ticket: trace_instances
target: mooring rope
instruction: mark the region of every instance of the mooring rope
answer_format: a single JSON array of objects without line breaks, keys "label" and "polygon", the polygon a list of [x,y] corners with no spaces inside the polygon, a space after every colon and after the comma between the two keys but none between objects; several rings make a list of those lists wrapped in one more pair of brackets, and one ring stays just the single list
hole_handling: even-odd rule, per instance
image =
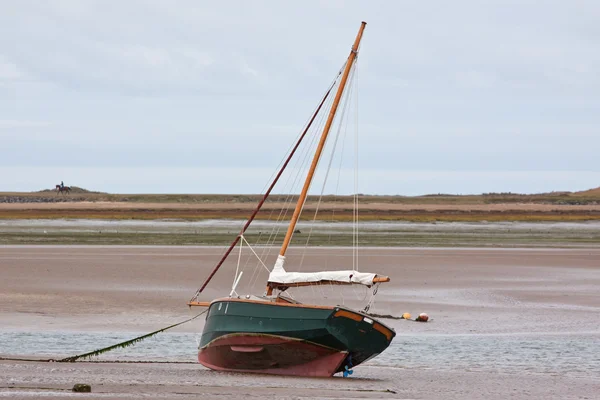
[{"label": "mooring rope", "polygon": [[[157,334],[178,326],[182,325],[195,319],[206,313],[209,310],[207,309],[193,317],[180,322],[141,336],[113,345],[104,348],[81,354],[57,360],[53,359],[31,359],[8,357],[0,357],[0,360],[25,361],[48,362],[74,362],[79,359],[84,358],[90,358],[118,348],[126,348]],[[143,362],[154,363],[154,361],[130,361],[133,363]],[[113,362],[117,363],[122,362],[128,362],[126,361],[105,361],[108,362]]]},{"label": "mooring rope", "polygon": [[113,345],[100,349],[95,350],[91,352],[73,356],[58,360],[55,362],[73,362],[81,358],[90,358],[107,352],[113,350],[117,348],[125,348],[134,345],[134,344],[167,330],[181,325],[191,321],[206,313],[209,310],[207,309],[193,317],[183,321],[166,327],[144,335]]}]

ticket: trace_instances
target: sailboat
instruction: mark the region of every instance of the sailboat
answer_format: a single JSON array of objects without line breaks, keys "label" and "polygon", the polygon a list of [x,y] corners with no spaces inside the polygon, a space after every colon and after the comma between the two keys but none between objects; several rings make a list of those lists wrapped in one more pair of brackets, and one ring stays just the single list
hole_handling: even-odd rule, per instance
[{"label": "sailboat", "polygon": [[209,307],[199,346],[198,359],[201,364],[210,369],[220,371],[247,372],[283,375],[329,377],[341,372],[345,375],[354,367],[378,355],[389,346],[396,333],[393,329],[363,311],[358,311],[347,307],[312,304],[302,304],[285,294],[289,288],[322,285],[363,285],[371,289],[391,280],[386,276],[354,270],[307,272],[289,272],[294,268],[285,265],[287,251],[303,207],[351,70],[357,58],[360,43],[366,23],[362,22],[350,53],[343,68],[336,78],[337,90],[310,166],[274,266],[270,271],[265,291],[261,296],[237,296],[236,287],[243,273],[236,273],[230,296],[209,302],[199,301],[198,297],[237,244],[248,244],[243,235],[263,205],[334,86],[330,87],[289,156],[249,219],[204,283],[188,303],[189,306]]}]

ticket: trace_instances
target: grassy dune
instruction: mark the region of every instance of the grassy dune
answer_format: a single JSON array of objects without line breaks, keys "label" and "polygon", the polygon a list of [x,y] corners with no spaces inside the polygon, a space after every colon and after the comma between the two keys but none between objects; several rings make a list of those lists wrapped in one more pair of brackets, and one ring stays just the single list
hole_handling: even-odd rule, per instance
[{"label": "grassy dune", "polygon": [[[477,195],[459,195],[437,194],[418,196],[384,195],[371,195],[359,194],[359,203],[364,204],[376,203],[381,204],[509,204],[520,203],[569,205],[600,204],[600,187],[580,192],[556,192],[536,194],[496,193],[489,193]],[[217,194],[114,194],[90,191],[74,186],[72,191],[69,195],[58,194],[53,190],[44,190],[36,192],[0,192],[0,202],[19,199],[24,202],[28,201],[67,202],[117,202],[140,203],[167,203],[190,204],[225,203],[229,204],[246,203],[257,203],[262,195],[249,195],[233,194],[229,195]],[[329,196],[323,196],[323,201],[327,202],[336,201],[342,203],[352,203],[353,196]],[[276,203],[285,201],[288,197],[283,195],[272,194],[267,202]],[[317,196],[309,196],[308,203],[317,201]]]},{"label": "grassy dune", "polygon": [[[70,195],[61,195],[49,190],[29,193],[0,192],[0,219],[137,219],[145,220],[165,219],[201,220],[206,219],[247,219],[261,195],[175,194],[113,194],[88,191],[75,187]],[[600,188],[582,192],[558,192],[526,195],[509,193],[472,195],[385,196],[359,195],[359,219],[365,221],[403,221],[424,222],[447,221],[471,222],[486,221],[568,221],[572,222],[600,220]],[[325,196],[320,204],[317,219],[332,221],[350,221],[353,217],[353,196]],[[287,201],[295,202],[294,198],[290,199],[281,195],[272,195],[258,215],[258,219],[270,219],[280,211]],[[313,196],[308,199],[302,218],[306,220],[313,218],[318,198]]]}]

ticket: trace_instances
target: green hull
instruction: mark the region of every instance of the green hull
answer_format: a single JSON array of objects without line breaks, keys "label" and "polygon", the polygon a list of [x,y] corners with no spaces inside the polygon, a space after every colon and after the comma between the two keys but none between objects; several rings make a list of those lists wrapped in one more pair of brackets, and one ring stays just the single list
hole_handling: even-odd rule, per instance
[{"label": "green hull", "polygon": [[210,306],[200,344],[199,359],[201,363],[212,369],[235,371],[246,371],[316,376],[331,375],[357,365],[377,355],[386,349],[395,335],[394,331],[381,323],[363,314],[341,307],[323,307],[306,305],[255,301],[236,299],[215,300]]}]

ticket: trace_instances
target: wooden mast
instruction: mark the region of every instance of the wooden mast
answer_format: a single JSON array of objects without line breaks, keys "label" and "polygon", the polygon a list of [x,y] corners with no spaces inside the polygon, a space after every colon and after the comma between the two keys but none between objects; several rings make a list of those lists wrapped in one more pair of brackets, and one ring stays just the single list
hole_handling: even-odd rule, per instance
[{"label": "wooden mast", "polygon": [[[284,257],[290,242],[296,225],[308,193],[311,183],[328,135],[334,120],[339,103],[343,94],[350,71],[357,56],[360,43],[364,30],[366,26],[366,22],[362,22],[348,58],[346,64],[336,95],[333,101],[329,115],[325,125],[317,148],[310,167],[308,174],[301,192],[288,228],[286,235],[279,253],[280,256]],[[272,289],[270,286],[266,289],[268,295],[272,294]]]}]

